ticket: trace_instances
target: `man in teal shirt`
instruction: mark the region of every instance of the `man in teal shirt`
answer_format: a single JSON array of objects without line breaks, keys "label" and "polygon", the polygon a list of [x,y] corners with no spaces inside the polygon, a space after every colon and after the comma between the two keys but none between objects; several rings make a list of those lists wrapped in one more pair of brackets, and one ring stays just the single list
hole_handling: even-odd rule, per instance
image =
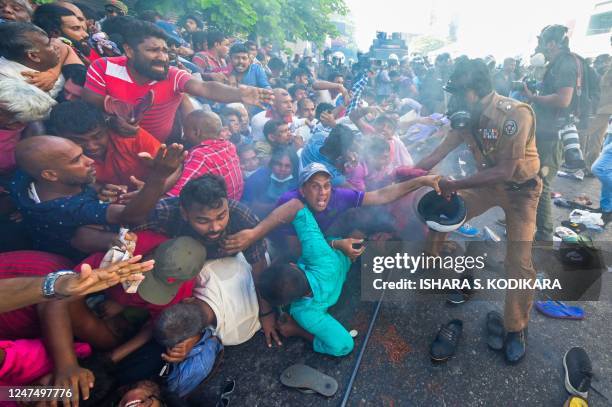
[{"label": "man in teal shirt", "polygon": [[273,305],[283,305],[290,304],[290,314],[278,327],[283,337],[300,336],[312,342],[314,351],[335,356],[345,356],[352,351],[354,344],[349,332],[334,318],[328,312],[328,308],[334,305],[340,296],[347,273],[351,265],[351,260],[343,251],[348,252],[353,259],[362,254],[364,248],[354,249],[352,244],[363,242],[357,239],[326,240],[309,208],[304,206],[298,199],[292,201],[299,209],[292,223],[302,246],[302,254],[297,264],[282,262],[271,265],[260,277],[259,288],[261,295]]}]

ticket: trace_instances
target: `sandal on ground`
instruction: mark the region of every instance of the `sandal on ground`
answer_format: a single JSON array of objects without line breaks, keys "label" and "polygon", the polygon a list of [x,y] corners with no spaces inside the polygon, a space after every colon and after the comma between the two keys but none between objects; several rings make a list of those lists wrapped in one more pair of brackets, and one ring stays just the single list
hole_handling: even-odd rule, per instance
[{"label": "sandal on ground", "polygon": [[283,371],[280,378],[282,384],[288,387],[296,388],[301,391],[305,389],[314,391],[327,397],[333,396],[336,392],[338,388],[338,384],[335,379],[309,366],[301,364],[294,364]]}]

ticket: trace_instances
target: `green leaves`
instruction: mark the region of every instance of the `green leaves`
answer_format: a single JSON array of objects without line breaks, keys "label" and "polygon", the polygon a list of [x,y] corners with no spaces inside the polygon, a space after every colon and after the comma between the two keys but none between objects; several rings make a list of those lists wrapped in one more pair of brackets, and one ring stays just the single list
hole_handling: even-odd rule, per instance
[{"label": "green leaves", "polygon": [[245,37],[254,34],[262,38],[271,39],[281,42],[299,39],[322,43],[327,35],[336,35],[336,29],[330,19],[333,14],[342,15],[347,13],[348,9],[343,0],[191,0],[147,0],[147,8],[154,8],[161,12],[172,10],[201,10],[210,24],[226,32],[240,34]]}]

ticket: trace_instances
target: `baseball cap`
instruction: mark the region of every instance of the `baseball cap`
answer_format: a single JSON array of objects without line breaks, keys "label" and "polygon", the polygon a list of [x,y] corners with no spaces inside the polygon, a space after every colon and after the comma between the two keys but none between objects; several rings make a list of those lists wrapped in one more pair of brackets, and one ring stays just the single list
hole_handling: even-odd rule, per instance
[{"label": "baseball cap", "polygon": [[299,175],[299,185],[302,186],[306,182],[314,175],[321,172],[326,174],[332,176],[331,172],[321,163],[314,162],[309,164],[303,168]]},{"label": "baseball cap", "polygon": [[152,271],[145,274],[145,278],[139,286],[138,293],[145,301],[157,305],[165,305],[171,302],[176,295],[180,287],[183,283],[196,277],[201,270],[206,260],[207,254],[206,248],[192,237],[182,236],[165,242],[159,245],[154,253],[155,265]]},{"label": "baseball cap", "polygon": [[119,0],[109,0],[104,3],[104,7],[111,6],[122,12],[126,16],[128,12],[128,8],[126,4]]}]

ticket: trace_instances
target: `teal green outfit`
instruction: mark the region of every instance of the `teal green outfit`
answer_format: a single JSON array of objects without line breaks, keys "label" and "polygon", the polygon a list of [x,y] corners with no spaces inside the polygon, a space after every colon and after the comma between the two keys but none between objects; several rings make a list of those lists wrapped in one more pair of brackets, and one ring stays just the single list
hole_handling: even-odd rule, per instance
[{"label": "teal green outfit", "polygon": [[317,352],[337,356],[343,356],[349,354],[354,346],[353,339],[345,328],[328,313],[328,308],[334,305],[340,296],[347,273],[351,265],[349,258],[340,251],[332,249],[329,245],[309,209],[305,207],[299,211],[292,223],[302,246],[302,255],[298,261],[297,266],[304,271],[312,290],[312,297],[303,298],[292,303],[290,309],[290,314],[302,328],[314,335],[313,349]]}]

